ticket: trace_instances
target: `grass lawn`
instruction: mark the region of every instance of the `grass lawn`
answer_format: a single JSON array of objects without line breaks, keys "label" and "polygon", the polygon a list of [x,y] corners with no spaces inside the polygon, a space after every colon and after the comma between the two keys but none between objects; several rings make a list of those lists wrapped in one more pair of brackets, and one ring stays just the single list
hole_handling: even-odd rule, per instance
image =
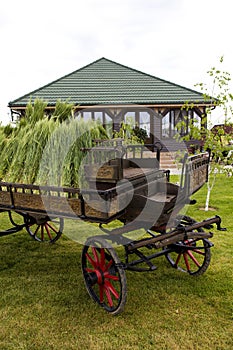
[{"label": "grass lawn", "polygon": [[[220,176],[211,195],[210,205],[213,209],[209,213],[199,209],[204,206],[206,190],[204,186],[194,197],[198,203],[187,208],[187,214],[198,220],[217,215],[221,216],[226,232],[213,230],[214,236],[211,240],[214,244],[211,263],[205,274],[199,277],[193,277],[175,270],[171,268],[164,257],[159,257],[155,263],[158,267],[157,271],[146,273],[126,272],[128,292],[127,303],[123,313],[115,317],[108,314],[90,299],[84,286],[80,261],[82,246],[69,238],[73,232],[85,233],[86,227],[80,222],[65,221],[64,235],[53,245],[39,243],[32,240],[25,231],[1,238],[0,269],[0,350],[30,350],[113,349],[161,349],[175,350],[208,349],[229,350],[233,348],[233,271],[232,267],[233,247],[233,222],[232,218],[233,206],[233,179]],[[1,213],[1,228],[7,227],[5,213]]]}]

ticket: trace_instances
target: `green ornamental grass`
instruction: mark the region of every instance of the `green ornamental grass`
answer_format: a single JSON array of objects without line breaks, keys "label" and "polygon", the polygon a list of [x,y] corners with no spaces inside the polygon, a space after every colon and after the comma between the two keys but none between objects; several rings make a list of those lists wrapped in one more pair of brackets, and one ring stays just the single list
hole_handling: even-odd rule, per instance
[{"label": "green ornamental grass", "polygon": [[44,113],[46,103],[37,99],[34,104],[29,103],[26,112],[25,117],[20,120],[11,134],[7,136],[3,129],[0,129],[0,154],[1,158],[0,169],[0,180],[9,182],[18,183],[34,184],[59,186],[78,187],[80,175],[78,171],[81,162],[85,155],[83,148],[91,147],[94,139],[104,139],[108,137],[102,125],[94,121],[85,122],[83,119],[79,120],[72,117],[72,105],[58,101],[53,115],[47,117]]}]

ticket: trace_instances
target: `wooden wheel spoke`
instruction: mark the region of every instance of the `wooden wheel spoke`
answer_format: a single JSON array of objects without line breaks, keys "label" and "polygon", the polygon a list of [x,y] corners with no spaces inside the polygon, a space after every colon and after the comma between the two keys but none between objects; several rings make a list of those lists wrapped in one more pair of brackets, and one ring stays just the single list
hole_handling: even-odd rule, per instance
[{"label": "wooden wheel spoke", "polygon": [[187,251],[187,253],[192,260],[196,265],[198,267],[200,267],[201,266],[197,259],[195,257],[192,253],[191,251]]},{"label": "wooden wheel spoke", "polygon": [[188,259],[187,253],[184,253],[183,255],[186,267],[187,267],[187,271],[190,271],[190,265]]},{"label": "wooden wheel spoke", "polygon": [[86,256],[91,265],[96,269],[97,268],[97,264],[95,260],[87,253],[86,252]]},{"label": "wooden wheel spoke", "polygon": [[36,236],[40,228],[40,226],[38,225],[33,235]]},{"label": "wooden wheel spoke", "polygon": [[106,286],[106,283],[104,286],[104,291],[108,301],[110,307],[113,307],[114,303],[113,302],[109,288]]},{"label": "wooden wheel spoke", "polygon": [[46,224],[44,225],[48,236],[50,240],[52,240],[52,236],[50,232],[49,226]]},{"label": "wooden wheel spoke", "polygon": [[41,240],[44,241],[44,225],[39,226],[41,227]]},{"label": "wooden wheel spoke", "polygon": [[119,299],[119,295],[115,288],[113,286],[110,282],[111,281],[105,281],[105,285],[108,289],[114,296],[116,299]]},{"label": "wooden wheel spoke", "polygon": [[85,268],[85,271],[89,273],[91,273],[95,272],[95,270],[90,268]]},{"label": "wooden wheel spoke", "polygon": [[99,289],[100,303],[103,304],[104,300],[104,286],[103,285],[99,285]]},{"label": "wooden wheel spoke", "polygon": [[113,263],[113,260],[110,260],[107,265],[105,271],[109,271],[109,270]]},{"label": "wooden wheel spoke", "polygon": [[205,252],[204,252],[199,249],[193,249],[192,251],[198,254],[205,256]]},{"label": "wooden wheel spoke", "polygon": [[46,224],[53,232],[57,234],[59,231],[59,230],[55,228],[57,227],[55,227],[49,223],[47,221],[47,224]]},{"label": "wooden wheel spoke", "polygon": [[179,253],[175,262],[175,266],[178,266],[180,259],[182,254],[180,252],[180,255]]},{"label": "wooden wheel spoke", "polygon": [[95,260],[94,260],[96,264],[96,266],[99,266],[100,264],[98,253],[96,248],[95,247],[91,247],[93,255]]},{"label": "wooden wheel spoke", "polygon": [[100,253],[100,263],[101,267],[103,270],[104,272],[105,270],[105,252],[104,248],[101,248]]},{"label": "wooden wheel spoke", "polygon": [[111,275],[107,273],[105,276],[105,278],[107,278],[115,281],[119,281],[119,277],[117,276]]}]

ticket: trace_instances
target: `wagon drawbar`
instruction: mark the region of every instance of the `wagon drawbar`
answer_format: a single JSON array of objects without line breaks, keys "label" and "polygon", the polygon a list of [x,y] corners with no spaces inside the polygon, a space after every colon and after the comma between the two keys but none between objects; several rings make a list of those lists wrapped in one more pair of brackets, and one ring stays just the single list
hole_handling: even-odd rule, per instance
[{"label": "wagon drawbar", "polygon": [[[62,235],[65,218],[80,219],[99,224],[103,234],[88,238],[84,245],[82,253],[82,271],[86,288],[91,298],[108,312],[114,315],[120,313],[124,308],[127,296],[126,277],[126,269],[140,272],[157,270],[154,261],[157,257],[164,256],[172,267],[193,276],[198,276],[205,272],[210,263],[211,255],[210,249],[213,245],[209,240],[214,234],[208,231],[216,224],[221,231],[221,218],[217,216],[200,222],[179,213],[186,204],[192,204],[191,195],[200,189],[208,179],[209,153],[202,153],[197,155],[184,157],[181,176],[181,180],[179,185],[171,183],[169,170],[160,169],[160,152],[162,147],[159,143],[149,146],[154,148],[155,157],[149,158],[150,153],[146,147],[141,145],[124,146],[120,140],[111,140],[103,143],[97,142],[95,147],[91,149],[82,149],[85,153],[84,178],[86,186],[82,188],[69,188],[0,182],[0,212],[7,212],[11,223],[12,227],[0,232],[0,236],[15,233],[25,228],[33,239],[53,243]],[[120,259],[114,247],[115,244],[124,246],[124,259]],[[109,229],[107,224],[117,219],[120,224],[117,228]],[[142,228],[146,234],[142,237],[130,234]],[[16,213],[23,219],[23,223],[17,223],[11,213]]]}]

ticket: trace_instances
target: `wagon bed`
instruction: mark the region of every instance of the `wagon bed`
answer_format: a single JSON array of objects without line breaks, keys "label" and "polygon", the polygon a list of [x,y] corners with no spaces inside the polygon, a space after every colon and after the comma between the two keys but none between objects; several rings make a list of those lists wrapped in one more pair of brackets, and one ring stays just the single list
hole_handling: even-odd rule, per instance
[{"label": "wagon bed", "polygon": [[[123,158],[125,154],[132,154],[128,150],[123,152],[119,145],[115,147],[99,147],[89,150],[92,154],[85,166],[85,177],[89,185],[83,189],[66,187],[31,185],[33,184],[20,184],[5,182],[0,182],[0,211],[15,211],[21,213],[26,213],[35,219],[45,217],[75,218],[105,224],[118,218],[125,222],[135,221],[139,227],[157,227],[167,222],[171,214],[176,215],[183,206],[189,202],[189,197],[205,184],[208,177],[208,170],[209,154],[205,153],[189,157],[185,156],[182,170],[181,181],[179,185],[170,182],[169,170],[159,168],[159,162],[160,155],[158,149],[156,158],[143,158],[143,153],[139,144],[139,158],[135,157],[135,147],[131,146],[128,148],[133,148],[133,157]],[[149,203],[151,208],[145,215],[144,219],[137,222],[136,218],[144,208],[145,203]],[[155,223],[153,211],[160,210],[162,203],[162,213]],[[110,152],[111,159],[106,162],[102,162]],[[98,154],[102,155],[98,164]]]}]

